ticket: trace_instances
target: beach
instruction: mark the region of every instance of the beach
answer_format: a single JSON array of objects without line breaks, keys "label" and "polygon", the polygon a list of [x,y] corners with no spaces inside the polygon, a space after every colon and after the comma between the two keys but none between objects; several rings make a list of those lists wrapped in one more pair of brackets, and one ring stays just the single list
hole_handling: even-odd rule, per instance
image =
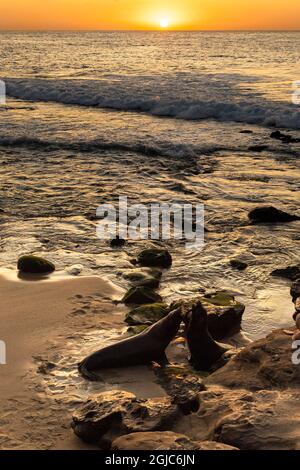
[{"label": "beach", "polygon": [[[158,405],[168,414],[171,407],[176,416],[164,429],[156,428],[157,438],[145,436],[149,449],[178,446],[173,435],[162,435],[158,432],[174,432],[187,436],[186,448],[207,449],[229,446],[244,449],[299,449],[298,367],[290,361],[295,308],[290,290],[297,277],[285,268],[292,267],[299,271],[299,193],[300,109],[292,100],[292,83],[298,58],[299,32],[177,32],[1,32],[2,76],[7,92],[6,106],[0,106],[0,294],[0,340],[6,343],[6,364],[0,364],[1,449],[97,449],[102,446],[80,439],[75,418],[91,396],[104,393],[113,415],[117,401],[124,402],[124,420],[128,419],[126,405],[136,401],[132,396],[109,396],[112,391],[134,394],[138,400],[166,400]],[[189,363],[183,322],[167,349],[167,357],[175,369],[165,376],[158,363],[100,371],[99,381],[88,381],[78,372],[78,363],[91,353],[135,335],[127,315],[137,305],[124,302],[124,294],[136,284],[132,281],[142,268],[137,260],[144,249],[166,250],[173,258],[170,266],[158,266],[161,276],[153,291],[169,309],[174,302],[188,303],[192,299],[225,292],[233,306],[244,306],[234,332],[226,331],[213,339],[229,345],[237,359],[209,374],[196,375]],[[97,207],[103,203],[117,206],[120,196],[126,196],[130,204],[203,204],[205,213],[205,244],[201,251],[186,249],[186,240],[128,240],[117,248],[97,236]],[[41,278],[22,276],[16,265],[23,255],[39,256],[55,264],[55,272]],[[273,207],[295,218],[287,222],[262,220],[255,224],[248,214],[260,207]],[[116,449],[141,448],[140,438],[131,432],[120,442],[107,439]],[[181,414],[181,406],[189,406],[195,389],[200,397],[200,410]],[[179,389],[190,399],[173,410],[173,400]],[[285,439],[280,440],[289,406],[293,411]],[[147,433],[151,426],[140,429],[130,415],[130,428]],[[268,420],[271,409],[276,411],[265,431],[259,424]],[[94,415],[102,415],[101,405],[92,403]],[[154,274],[142,272],[142,278],[152,282]],[[14,43],[14,59],[12,63],[10,45]],[[217,406],[223,396],[224,407]]]}]

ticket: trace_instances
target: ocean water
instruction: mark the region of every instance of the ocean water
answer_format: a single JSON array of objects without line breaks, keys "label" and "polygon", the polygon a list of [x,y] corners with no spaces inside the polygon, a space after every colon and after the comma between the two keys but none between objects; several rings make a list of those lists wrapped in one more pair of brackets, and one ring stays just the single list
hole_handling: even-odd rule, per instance
[{"label": "ocean water", "polygon": [[[270,276],[273,269],[299,262],[299,224],[254,227],[247,224],[247,212],[258,205],[267,204],[299,214],[299,143],[284,144],[269,137],[274,128],[300,138],[300,106],[293,102],[293,82],[300,79],[299,55],[300,32],[146,32],[45,32],[41,33],[1,32],[0,37],[1,77],[7,87],[7,105],[0,107],[0,224],[1,228],[0,261],[4,267],[14,266],[18,256],[27,252],[45,253],[62,269],[72,264],[83,264],[83,272],[103,274],[123,286],[128,286],[123,276],[131,268],[130,259],[149,242],[129,242],[124,251],[114,251],[104,242],[97,239],[95,214],[98,204],[116,202],[119,195],[127,195],[131,203],[178,202],[204,203],[207,232],[205,247],[201,253],[185,251],[183,242],[169,241],[164,243],[174,254],[174,266],[164,276],[161,293],[169,300],[194,294],[204,289],[229,289],[247,304],[242,328],[251,339],[262,336],[274,328],[290,325],[293,310],[287,282]],[[229,266],[229,259],[240,256],[250,264],[245,272],[236,272]],[[267,146],[261,153],[250,148],[257,145]]]}]

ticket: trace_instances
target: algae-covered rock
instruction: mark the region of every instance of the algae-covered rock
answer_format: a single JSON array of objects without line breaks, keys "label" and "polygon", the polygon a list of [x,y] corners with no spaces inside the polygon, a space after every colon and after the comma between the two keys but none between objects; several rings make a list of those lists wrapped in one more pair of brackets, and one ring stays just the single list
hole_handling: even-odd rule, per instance
[{"label": "algae-covered rock", "polygon": [[215,340],[220,340],[232,333],[239,330],[245,308],[243,304],[235,300],[234,296],[224,291],[220,291],[211,294],[207,294],[200,298],[207,310],[208,316],[208,329]]},{"label": "algae-covered rock", "polygon": [[49,261],[43,258],[31,255],[26,255],[19,258],[17,266],[19,271],[24,273],[35,274],[47,274],[55,271],[55,265]]},{"label": "algae-covered rock", "polygon": [[151,325],[155,323],[167,315],[169,311],[167,304],[163,303],[155,303],[151,304],[146,304],[136,308],[127,313],[125,320],[127,324],[132,326],[137,325]]},{"label": "algae-covered rock", "polygon": [[168,250],[164,249],[155,248],[151,248],[142,251],[137,258],[138,263],[143,266],[167,268],[171,267],[172,263],[172,257]]},{"label": "algae-covered rock", "polygon": [[127,332],[132,335],[137,335],[141,333],[148,328],[149,328],[149,325],[144,325],[144,324],[142,325],[136,325],[128,327]]},{"label": "algae-covered rock", "polygon": [[141,287],[137,286],[139,287],[133,287],[127,291],[122,300],[122,302],[126,304],[127,305],[136,305],[149,304],[153,303],[162,302],[162,300],[161,296],[151,289],[147,287]]},{"label": "algae-covered rock", "polygon": [[152,289],[155,289],[159,287],[160,281],[162,274],[161,270],[154,268],[148,268],[144,267],[139,269],[131,270],[128,272],[123,274],[123,277],[133,284],[135,286],[141,286],[148,287]]}]

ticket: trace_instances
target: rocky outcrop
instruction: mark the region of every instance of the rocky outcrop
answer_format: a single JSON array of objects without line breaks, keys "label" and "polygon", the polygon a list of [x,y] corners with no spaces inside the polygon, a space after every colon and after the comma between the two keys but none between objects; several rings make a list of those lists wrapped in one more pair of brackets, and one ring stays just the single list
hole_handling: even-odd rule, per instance
[{"label": "rocky outcrop", "polygon": [[18,270],[22,273],[35,274],[47,274],[51,273],[55,271],[55,265],[49,261],[43,258],[31,255],[26,255],[19,258],[17,266]]},{"label": "rocky outcrop", "polygon": [[232,359],[222,368],[212,374],[204,380],[207,390],[199,393],[200,406],[197,414],[192,416],[192,426],[195,431],[186,432],[194,440],[214,440],[246,450],[287,450],[300,449],[300,410],[299,401],[300,367],[292,363],[292,338],[280,329],[272,333],[265,338],[247,346]]},{"label": "rocky outcrop", "polygon": [[175,402],[184,414],[189,414],[192,412],[196,412],[199,408],[199,398],[198,396],[199,392],[205,389],[203,382],[203,378],[193,370],[187,367],[178,365],[170,365],[163,367],[155,367],[154,371],[157,377],[159,384],[164,388],[168,395],[172,397],[174,404]]},{"label": "rocky outcrop", "polygon": [[265,206],[256,208],[249,212],[248,216],[250,220],[251,224],[255,225],[255,224],[278,223],[284,223],[293,221],[300,220],[299,216],[287,213],[272,206]]},{"label": "rocky outcrop", "polygon": [[197,442],[190,440],[187,436],[168,431],[164,432],[158,432],[134,433],[118,438],[113,442],[112,447],[113,450],[125,450],[136,451],[145,450],[149,451],[162,450],[174,450],[178,451],[193,450],[237,450],[239,449],[229,446],[220,443],[211,441]]},{"label": "rocky outcrop", "polygon": [[72,426],[75,434],[86,442],[95,444],[104,449],[110,448],[112,441],[120,436],[135,432],[144,432],[165,430],[172,427],[174,422],[182,415],[177,405],[173,403],[171,397],[165,397],[149,399],[138,399],[134,394],[123,391],[110,391],[97,394],[88,399],[79,409],[74,412]]},{"label": "rocky outcrop", "polygon": [[172,264],[172,257],[168,250],[164,249],[155,248],[151,248],[142,251],[137,258],[137,262],[142,266],[151,267],[170,268]]}]

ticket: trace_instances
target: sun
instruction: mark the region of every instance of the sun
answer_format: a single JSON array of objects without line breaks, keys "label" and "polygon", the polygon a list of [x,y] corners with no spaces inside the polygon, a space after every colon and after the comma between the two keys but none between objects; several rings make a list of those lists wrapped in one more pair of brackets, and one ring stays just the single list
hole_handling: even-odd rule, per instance
[{"label": "sun", "polygon": [[169,24],[169,20],[165,18],[163,19],[161,19],[159,23],[161,28],[168,28],[170,23]]}]

